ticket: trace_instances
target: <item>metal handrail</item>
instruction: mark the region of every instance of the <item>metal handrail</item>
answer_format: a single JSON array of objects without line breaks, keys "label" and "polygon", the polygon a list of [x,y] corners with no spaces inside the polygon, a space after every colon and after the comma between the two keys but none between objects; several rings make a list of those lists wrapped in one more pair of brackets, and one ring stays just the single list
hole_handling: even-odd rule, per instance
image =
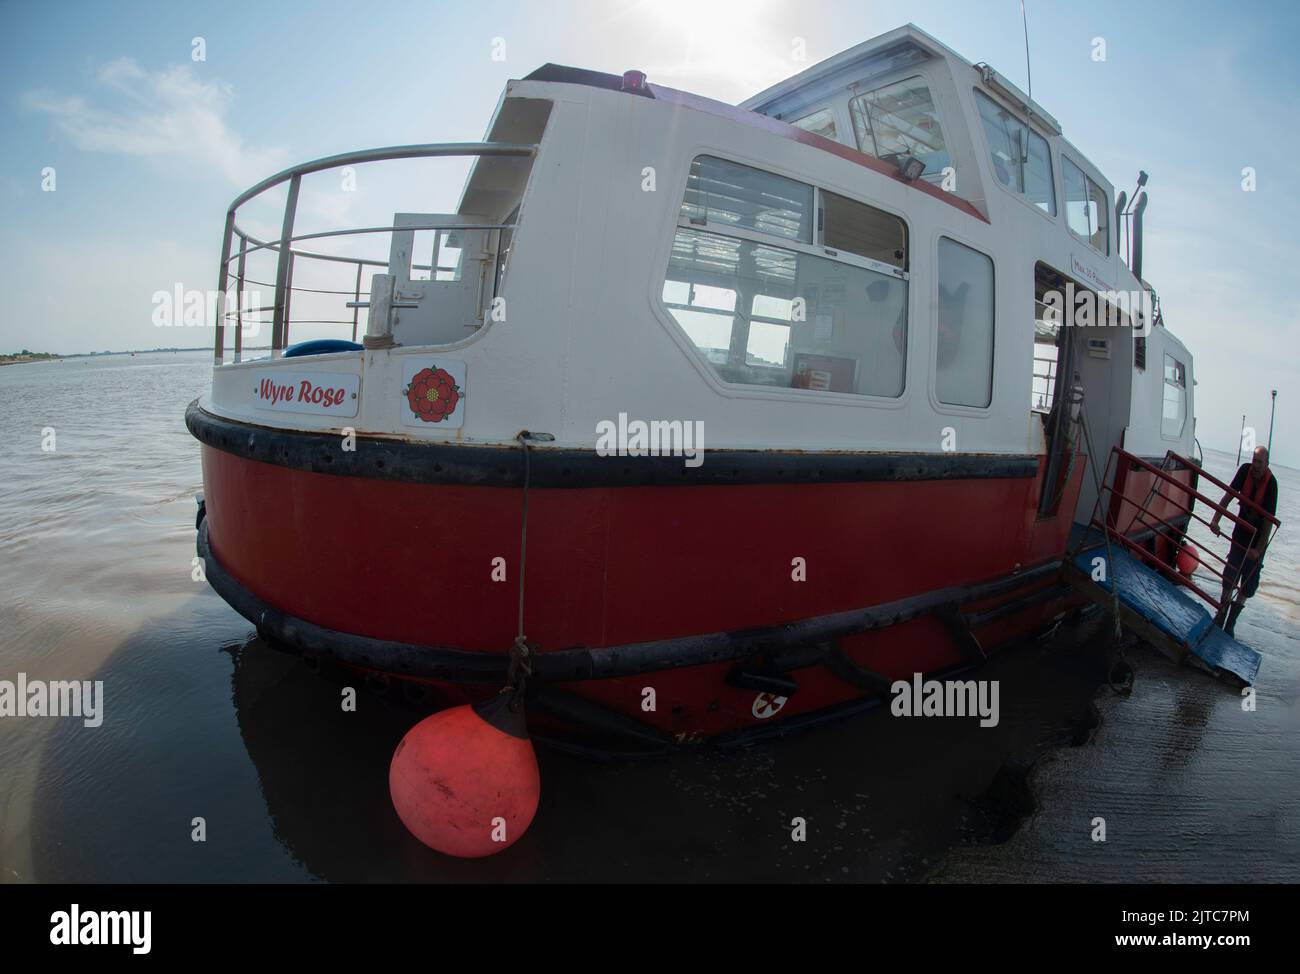
[{"label": "metal handrail", "polygon": [[[288,309],[292,296],[297,293],[353,295],[351,321],[336,319],[298,319],[299,324],[352,324],[352,340],[356,341],[361,295],[371,293],[361,289],[361,275],[365,266],[388,268],[388,262],[368,258],[323,254],[291,247],[294,241],[346,235],[403,231],[449,230],[516,230],[517,224],[478,224],[444,223],[361,228],[298,235],[287,240],[263,241],[237,230],[237,235],[244,244],[239,251],[230,255],[229,261],[238,259],[237,290],[239,298],[235,315],[223,311],[220,319],[223,324],[233,317],[237,323],[236,362],[242,354],[242,330],[246,312],[242,306],[242,293],[244,285],[251,282],[242,271],[247,255],[262,250],[277,252],[287,250],[290,260],[288,273],[285,277],[283,303],[278,285],[269,282],[251,281],[256,284],[277,288],[276,300],[269,308],[258,308],[256,314],[272,311],[273,350],[288,344],[288,330],[291,323]],[[296,287],[292,284],[296,258],[314,259],[346,263],[357,267],[357,281],[353,291]],[[412,262],[411,269],[435,272],[440,268]],[[280,344],[275,344],[276,315],[281,317]],[[224,348],[218,348],[218,358],[224,361]],[[256,246],[246,246],[251,240]],[[259,323],[265,319],[255,318]]]},{"label": "metal handrail", "polygon": [[[1153,465],[1132,453],[1115,446],[1111,452],[1128,463],[1154,475],[1158,478],[1173,485],[1182,492],[1191,494],[1194,499],[1200,501],[1209,508],[1220,511],[1220,507],[1209,497],[1187,484],[1180,482],[1167,471]],[[1231,513],[1225,507],[1220,512],[1237,524],[1254,530],[1253,526],[1240,517]],[[1182,462],[1183,458],[1171,453],[1170,456]],[[1199,473],[1205,473],[1200,467],[1193,467]],[[1129,503],[1128,498],[1121,498]]]},{"label": "metal handrail", "polygon": [[[252,251],[271,250],[278,254],[271,347],[273,352],[284,347],[287,336],[287,314],[292,283],[293,260],[298,256],[354,264],[357,268],[356,293],[359,301],[361,275],[364,266],[386,266],[383,262],[365,258],[355,258],[293,250],[294,241],[363,233],[390,232],[397,230],[483,229],[513,229],[513,225],[496,227],[442,226],[416,227],[379,227],[327,232],[294,236],[293,231],[302,176],[350,165],[401,159],[475,156],[532,158],[538,150],[537,144],[499,143],[478,143],[416,144],[355,151],[321,158],[291,167],[261,181],[235,198],[226,213],[218,280],[214,357],[217,365],[223,364],[226,295],[229,284],[231,258],[238,258],[237,278],[242,286],[245,258]],[[258,240],[237,227],[236,214],[241,206],[268,190],[285,182],[289,183],[280,237],[272,242]],[[236,328],[235,352],[237,360],[242,350],[242,328]],[[235,236],[241,241],[239,250],[232,254],[232,240]],[[355,340],[357,320],[354,312],[353,335]],[[237,289],[237,302],[243,301]]]},{"label": "metal handrail", "polygon": [[[347,263],[360,263],[367,266],[387,267],[387,262],[377,259],[326,254],[290,248],[290,252],[295,256]],[[250,234],[240,231],[236,226],[236,235],[246,242],[251,241],[260,246],[253,248],[249,248],[247,252],[259,249],[268,249],[278,253],[280,249],[281,240],[263,241]],[[231,254],[231,260],[239,254]]]},{"label": "metal handrail", "polygon": [[[1041,356],[1036,354],[1032,356],[1031,373],[1031,412],[1050,412],[1054,404],[1056,374],[1059,363],[1056,356]],[[1040,380],[1042,384],[1042,396],[1043,402],[1041,406],[1034,401],[1034,397],[1038,394]],[[1039,374],[1034,368],[1039,362],[1047,365],[1046,374]]]},{"label": "metal handrail", "polygon": [[[304,234],[268,242],[258,241],[256,246],[245,248],[230,255],[230,260],[261,250],[268,249],[278,253],[283,244],[305,240],[357,234],[380,233],[398,231],[459,230],[517,230],[517,224],[467,224],[442,222],[437,224],[409,225],[360,228]],[[289,252],[294,256],[340,261],[350,263],[361,263],[372,266],[387,266],[387,262],[366,258],[355,258],[342,255],[325,255],[291,248]],[[246,234],[240,236],[246,241],[252,241],[256,239]],[[411,265],[419,269],[431,269],[425,265]]]},{"label": "metal handrail", "polygon": [[1280,528],[1281,522],[1275,515],[1271,514],[1244,494],[1244,492],[1236,490],[1226,483],[1214,476],[1201,465],[1179,454],[1171,452],[1171,456],[1176,460],[1185,465],[1196,469],[1198,473],[1225,491],[1229,493],[1236,499],[1248,505],[1259,515],[1266,519],[1276,527]]},{"label": "metal handrail", "polygon": [[[1116,542],[1172,580],[1183,584],[1218,611],[1221,607],[1221,602],[1190,579],[1180,579],[1176,572],[1158,558],[1154,558],[1131,538],[1119,524],[1119,513],[1125,503],[1137,509],[1132,523],[1147,523],[1143,515],[1147,513],[1145,507],[1150,500],[1140,503],[1122,493],[1127,486],[1127,476],[1135,461],[1140,468],[1164,478],[1167,474],[1119,447],[1112,447],[1090,523]],[[1099,518],[1103,500],[1108,495],[1110,500],[1104,517]],[[1195,490],[1170,477],[1180,490],[1185,490],[1195,494]],[[1212,569],[1213,573],[1222,580],[1223,576]],[[1114,466],[1114,477],[1110,474]]]},{"label": "metal handrail", "polygon": [[228,214],[235,212],[242,205],[269,189],[283,182],[312,173],[348,165],[408,158],[428,158],[470,156],[533,156],[537,149],[537,144],[497,143],[448,143],[444,144],[414,144],[353,151],[322,158],[288,168],[260,182],[236,198],[228,209]]},{"label": "metal handrail", "polygon": [[[1168,471],[1154,465],[1119,447],[1113,447],[1090,523],[1143,559],[1149,559],[1151,555],[1126,536],[1127,528],[1119,523],[1125,504],[1136,509],[1131,522],[1155,527],[1148,518],[1153,519],[1168,529],[1172,541],[1181,544],[1187,539],[1186,529],[1178,527],[1147,508],[1154,497],[1159,497],[1176,510],[1207,526],[1211,523],[1193,508],[1197,501],[1204,507],[1248,530],[1250,539],[1243,546],[1251,547],[1258,532],[1255,527],[1191,485],[1181,482]],[[1158,571],[1188,588],[1219,612],[1225,600],[1206,592],[1190,578],[1180,578],[1177,572],[1158,557],[1151,560]],[[1139,502],[1125,495],[1130,470],[1140,470],[1156,477],[1146,501]],[[1166,457],[1223,487],[1233,498],[1256,506],[1247,498],[1184,457],[1170,451]],[[1223,572],[1201,560],[1201,565],[1222,584],[1227,582],[1228,559],[1202,544],[1202,550],[1223,566]],[[1238,571],[1232,582],[1227,601],[1234,601],[1244,585],[1244,572]],[[1184,502],[1159,490],[1162,482],[1170,485],[1175,493],[1188,495],[1189,501]],[[1260,513],[1278,528],[1282,524],[1276,517],[1258,508]],[[1109,496],[1104,517],[1100,516],[1103,498]],[[1261,555],[1266,551],[1273,538],[1265,537]],[[1112,464],[1116,473],[1111,476]]]}]

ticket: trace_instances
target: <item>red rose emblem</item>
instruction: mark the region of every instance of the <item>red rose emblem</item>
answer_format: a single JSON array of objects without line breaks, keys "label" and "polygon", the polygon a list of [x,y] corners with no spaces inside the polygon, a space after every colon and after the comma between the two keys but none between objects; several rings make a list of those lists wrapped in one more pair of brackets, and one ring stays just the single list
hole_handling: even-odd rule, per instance
[{"label": "red rose emblem", "polygon": [[410,408],[423,422],[441,422],[454,412],[463,393],[452,377],[445,369],[424,368],[414,376],[405,393]]}]

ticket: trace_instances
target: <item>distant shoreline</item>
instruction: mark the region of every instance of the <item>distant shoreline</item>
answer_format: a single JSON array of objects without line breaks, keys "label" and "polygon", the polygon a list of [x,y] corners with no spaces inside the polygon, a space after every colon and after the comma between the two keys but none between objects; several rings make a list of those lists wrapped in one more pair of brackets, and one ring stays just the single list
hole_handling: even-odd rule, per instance
[{"label": "distant shoreline", "polygon": [[[34,353],[28,352],[0,355],[0,365],[25,364],[35,362],[44,362],[67,359],[97,357],[138,355],[162,353],[191,352],[211,351],[211,346],[206,345],[197,347],[174,347],[117,351],[106,351],[64,354],[52,353]],[[258,347],[247,346],[246,351],[267,350],[270,346]]]},{"label": "distant shoreline", "polygon": [[50,353],[37,353],[24,352],[7,355],[0,355],[0,365],[22,364],[26,362],[47,361],[60,358],[60,356]]}]

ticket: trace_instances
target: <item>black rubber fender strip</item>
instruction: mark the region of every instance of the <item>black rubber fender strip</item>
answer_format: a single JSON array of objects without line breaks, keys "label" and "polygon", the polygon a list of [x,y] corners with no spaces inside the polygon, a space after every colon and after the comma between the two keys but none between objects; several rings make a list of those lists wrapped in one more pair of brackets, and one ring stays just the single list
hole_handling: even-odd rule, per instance
[{"label": "black rubber fender strip", "polygon": [[832,646],[825,659],[824,663],[827,669],[840,680],[858,688],[865,690],[882,699],[888,697],[893,681],[884,675],[861,667],[852,660],[837,646]]},{"label": "black rubber fender strip", "polygon": [[608,735],[633,741],[652,751],[667,750],[677,746],[674,738],[647,723],[611,710],[603,705],[557,687],[539,686],[530,689],[527,699],[529,707],[539,709],[576,725]]},{"label": "black rubber fender strip", "polygon": [[[531,486],[540,488],[669,487],[1030,478],[1038,475],[1037,455],[770,450],[707,450],[699,467],[686,466],[683,456],[618,457],[598,455],[593,449],[537,447],[531,451]],[[493,487],[522,487],[522,454],[517,445],[482,445],[406,440],[357,434],[354,450],[342,451],[340,433],[277,429],[219,417],[199,407],[197,399],[189,404],[184,417],[187,427],[201,443],[236,456],[288,468],[322,474],[426,484],[448,484]]]}]

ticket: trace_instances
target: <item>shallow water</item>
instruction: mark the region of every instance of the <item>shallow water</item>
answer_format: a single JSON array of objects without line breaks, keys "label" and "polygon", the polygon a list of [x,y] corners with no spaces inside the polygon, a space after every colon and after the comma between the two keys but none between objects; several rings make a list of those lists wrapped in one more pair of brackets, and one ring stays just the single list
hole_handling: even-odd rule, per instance
[{"label": "shallow water", "polygon": [[[420,713],[364,692],[356,714],[341,711],[338,686],[257,640],[250,625],[193,576],[195,495],[201,489],[198,449],[181,422],[185,404],[208,387],[208,353],[162,353],[69,360],[0,368],[0,605],[0,678],[104,680],[105,721],[96,729],[69,718],[0,718],[0,876],[5,881],[723,880],[896,881],[925,878],[952,849],[979,846],[1005,825],[981,798],[1005,761],[1025,762],[1069,744],[1089,717],[1091,697],[1105,670],[1105,651],[1088,626],[1003,653],[980,675],[1001,681],[1001,723],[985,730],[966,720],[900,720],[881,710],[729,755],[701,749],[646,763],[592,763],[542,749],[542,802],[534,826],[514,847],[488,861],[460,862],[432,853],[406,834],[388,802],[387,769],[393,747]],[[1161,862],[1191,856],[1206,836],[1161,832],[1194,804],[1197,822],[1239,821],[1238,849],[1265,879],[1296,861],[1294,733],[1265,732],[1273,750],[1231,729],[1236,694],[1198,674],[1169,667],[1156,678],[1195,701],[1191,732],[1098,748],[1092,780],[1145,780],[1151,760],[1184,769],[1174,792],[1121,790],[1116,801],[1155,838],[1134,849]],[[1260,697],[1282,701],[1298,682],[1296,548],[1285,535],[1238,630],[1266,653]],[[1017,859],[1019,873],[1048,878],[1089,868],[1056,847]],[[1280,469],[1282,518],[1296,518],[1300,474]],[[1200,772],[1225,765],[1232,769],[1231,794]],[[807,819],[807,842],[791,842],[791,819]],[[1185,726],[1156,707],[1142,722]],[[1046,789],[1042,809],[1057,795],[1071,795],[1069,780]],[[195,816],[206,820],[207,842],[190,840]],[[1004,868],[991,861],[969,866],[976,878]],[[1241,818],[1246,780],[1257,814]],[[55,430],[55,451],[40,450],[45,428]]]}]

